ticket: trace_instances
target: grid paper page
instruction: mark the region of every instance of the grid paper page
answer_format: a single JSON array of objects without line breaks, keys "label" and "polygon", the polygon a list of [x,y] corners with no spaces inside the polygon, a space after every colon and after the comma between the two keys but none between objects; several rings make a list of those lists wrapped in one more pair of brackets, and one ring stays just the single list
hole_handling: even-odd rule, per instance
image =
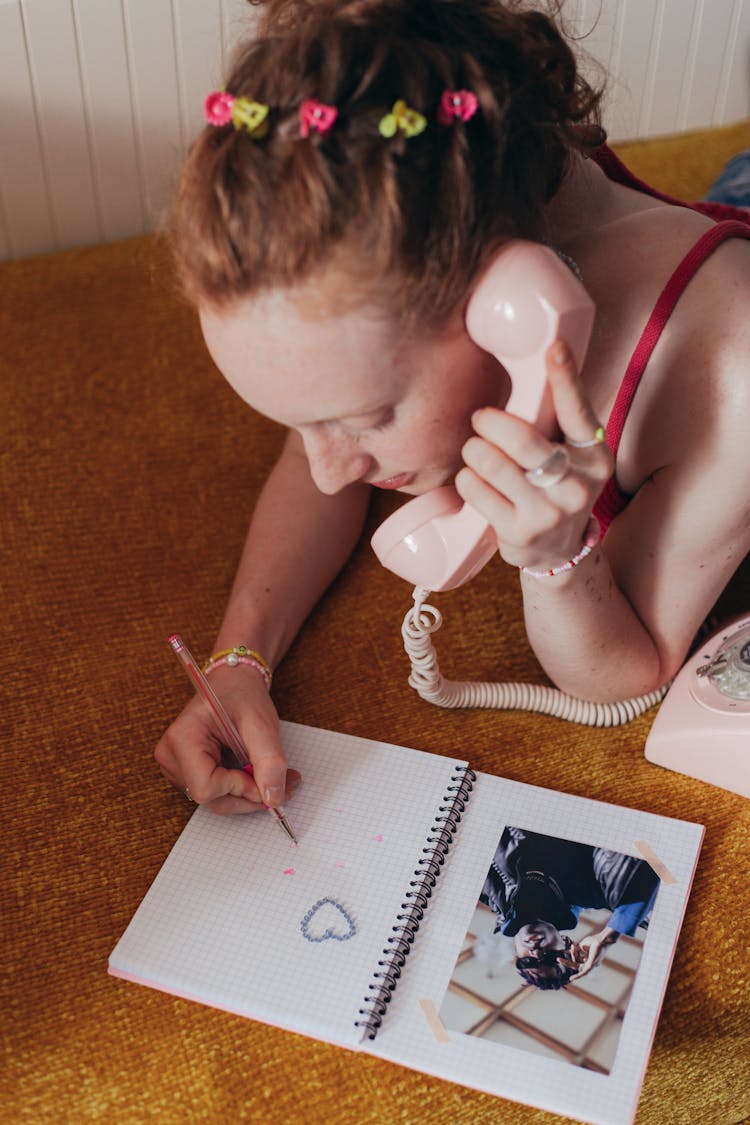
[{"label": "grid paper page", "polygon": [[458,763],[451,759],[289,723],[282,723],[282,739],[290,764],[301,771],[304,782],[286,809],[300,842],[297,848],[265,814],[225,819],[198,808],[182,834],[110,958],[110,973],[319,1038],[354,1046],[362,1036],[354,1024],[426,841]]},{"label": "grid paper page", "polygon": [[[436,888],[404,977],[395,993],[382,1029],[368,1050],[375,1054],[464,1085],[599,1125],[624,1125],[633,1119],[702,840],[702,826],[479,774],[464,818]],[[625,1016],[613,1068],[608,1075],[453,1031],[438,1037],[425,1016],[421,1002],[428,1001],[438,1013],[500,835],[506,825],[639,856],[638,841],[644,841],[674,878],[660,883],[632,993]]]}]

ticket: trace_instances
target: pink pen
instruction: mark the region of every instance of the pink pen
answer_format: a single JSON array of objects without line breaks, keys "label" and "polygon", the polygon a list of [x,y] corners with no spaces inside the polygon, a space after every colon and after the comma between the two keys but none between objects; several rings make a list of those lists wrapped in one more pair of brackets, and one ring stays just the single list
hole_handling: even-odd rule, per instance
[{"label": "pink pen", "polygon": [[[253,767],[239,731],[211,686],[207,678],[183,641],[180,635],[174,634],[169,639],[169,644],[184,667],[194,687],[211,708],[217,721],[222,739],[235,758],[239,768],[252,776]],[[297,839],[289,821],[281,809],[266,806],[266,810],[278,821],[283,831],[297,844]]]}]

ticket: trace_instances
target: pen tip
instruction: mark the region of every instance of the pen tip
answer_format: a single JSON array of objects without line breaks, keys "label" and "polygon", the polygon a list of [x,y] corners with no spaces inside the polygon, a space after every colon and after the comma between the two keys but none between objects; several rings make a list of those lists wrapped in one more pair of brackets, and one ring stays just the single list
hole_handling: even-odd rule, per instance
[{"label": "pen tip", "polygon": [[286,816],[279,813],[278,810],[274,810],[277,814],[278,819],[281,827],[296,846],[298,846],[298,840]]}]

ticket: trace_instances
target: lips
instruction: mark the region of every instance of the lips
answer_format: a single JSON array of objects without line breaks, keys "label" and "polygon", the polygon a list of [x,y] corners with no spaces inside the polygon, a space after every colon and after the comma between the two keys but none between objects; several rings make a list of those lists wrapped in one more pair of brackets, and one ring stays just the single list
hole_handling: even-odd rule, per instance
[{"label": "lips", "polygon": [[402,473],[381,481],[371,482],[373,487],[388,490],[395,490],[404,487],[412,478],[412,474],[408,473]]}]

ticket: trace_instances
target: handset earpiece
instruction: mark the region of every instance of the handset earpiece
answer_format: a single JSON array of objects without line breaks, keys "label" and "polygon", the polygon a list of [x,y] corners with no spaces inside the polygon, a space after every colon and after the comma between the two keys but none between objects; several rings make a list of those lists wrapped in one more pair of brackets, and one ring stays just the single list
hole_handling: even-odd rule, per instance
[{"label": "handset earpiece", "polygon": [[[505,243],[480,279],[467,306],[466,325],[469,336],[480,348],[494,355],[510,375],[512,387],[506,410],[537,425],[544,433],[552,434],[555,421],[546,375],[545,353],[557,337],[568,343],[580,371],[589,341],[595,311],[593,302],[572,272],[548,246],[523,240]],[[492,526],[473,508],[463,502],[451,485],[421,495],[402,506],[377,529],[370,542],[381,563],[410,583],[437,592],[456,588],[476,575],[498,549]]]},{"label": "handset earpiece", "polygon": [[556,422],[546,375],[545,354],[554,340],[559,337],[569,345],[579,372],[583,366],[593,324],[595,309],[593,302],[579,280],[554,251],[542,244],[518,240],[505,245],[482,276],[469,302],[465,319],[469,336],[480,348],[494,354],[511,376],[512,389],[504,410],[535,424],[548,437],[554,432]]}]

